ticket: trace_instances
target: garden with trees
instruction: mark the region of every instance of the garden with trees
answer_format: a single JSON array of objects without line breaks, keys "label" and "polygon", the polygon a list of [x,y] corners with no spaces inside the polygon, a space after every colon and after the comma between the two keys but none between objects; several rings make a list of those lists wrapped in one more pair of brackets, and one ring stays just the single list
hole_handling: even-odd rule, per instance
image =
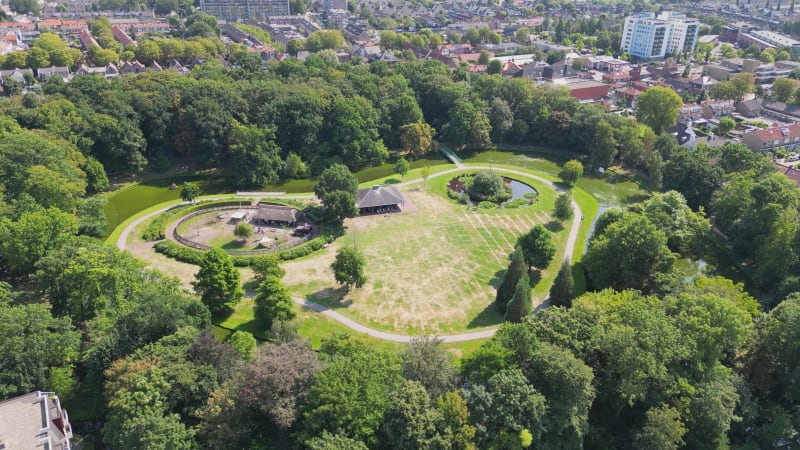
[{"label": "garden with trees", "polygon": [[[270,63],[269,70],[225,69],[213,61],[182,77],[170,71],[115,78],[77,77],[68,84],[48,80],[38,92],[0,101],[0,398],[5,399],[34,390],[57,391],[86,446],[139,449],[289,447],[313,448],[553,448],[766,448],[797,436],[797,381],[800,251],[797,186],[773,169],[769,159],[735,143],[687,150],[662,131],[673,119],[644,103],[638,121],[576,102],[560,87],[535,87],[524,79],[476,75],[467,97],[462,67],[452,71],[437,61],[340,65],[314,54],[304,62],[291,59]],[[261,188],[299,183],[317,194],[333,221],[345,220],[347,234],[322,251],[287,263],[266,255],[249,261],[247,270],[223,250],[208,250],[191,265],[164,259],[145,246],[124,253],[101,241],[107,230],[103,204],[126,192],[104,196],[111,183],[132,175],[152,177],[174,165],[193,167],[191,180],[174,176],[173,203],[207,200],[201,169],[213,169],[232,186]],[[434,147],[434,138],[451,145],[476,172],[490,163],[536,188],[540,196],[532,206],[475,211],[446,196],[447,167],[416,165],[411,156]],[[343,328],[295,305],[296,295],[363,319],[372,328],[415,334],[449,334],[501,324],[491,339],[455,347],[436,338],[416,338],[400,346],[340,333]],[[382,177],[363,175],[379,168],[389,177],[397,166],[397,179],[413,180],[420,189],[407,191],[417,213],[350,219],[357,185]],[[494,139],[512,145],[560,147],[549,153],[558,163],[509,151],[481,151]],[[569,219],[550,181],[559,182],[589,220]],[[637,187],[623,191],[630,170],[645,174],[652,196]],[[701,258],[709,264],[705,274],[686,274],[680,263]],[[568,256],[563,241],[574,226],[579,232],[575,250]],[[596,220],[591,238],[586,237],[599,200],[609,207]],[[389,150],[404,148],[410,167],[391,159]],[[551,306],[531,315],[536,302],[549,295]],[[741,89],[747,80],[733,80],[719,89]],[[314,347],[300,334],[317,327]],[[256,322],[234,323],[246,309]],[[198,19],[192,29],[201,34],[209,25]],[[619,164],[602,177],[594,171]],[[402,309],[411,298],[420,309]],[[165,269],[151,267],[157,257]]]}]

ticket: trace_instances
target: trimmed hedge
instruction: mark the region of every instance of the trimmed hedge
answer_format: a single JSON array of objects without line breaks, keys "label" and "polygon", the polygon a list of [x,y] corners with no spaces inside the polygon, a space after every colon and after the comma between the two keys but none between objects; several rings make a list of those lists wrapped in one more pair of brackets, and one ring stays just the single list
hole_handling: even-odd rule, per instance
[{"label": "trimmed hedge", "polygon": [[[180,261],[196,265],[199,265],[204,255],[204,251],[191,248],[170,240],[164,240],[154,246],[155,251],[164,255]],[[298,246],[283,250],[277,253],[279,259],[286,261],[306,256],[322,248],[336,239],[335,233],[330,234],[323,234]],[[234,265],[238,267],[248,267],[253,259],[262,256],[262,253],[257,255],[231,255]]]},{"label": "trimmed hedge", "polygon": [[194,204],[176,206],[164,212],[151,221],[142,234],[141,238],[147,241],[161,240],[166,238],[166,229],[170,219],[179,213],[189,214],[196,211],[209,208],[227,206],[236,206],[241,204],[243,206],[252,206],[252,201],[248,199],[246,200],[226,200],[210,201],[212,200],[201,201]]}]

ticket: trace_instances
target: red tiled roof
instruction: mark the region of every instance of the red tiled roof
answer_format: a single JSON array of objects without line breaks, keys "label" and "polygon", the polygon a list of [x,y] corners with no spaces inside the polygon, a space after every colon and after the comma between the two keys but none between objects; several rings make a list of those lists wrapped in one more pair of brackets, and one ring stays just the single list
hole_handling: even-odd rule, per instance
[{"label": "red tiled roof", "polygon": [[605,73],[602,75],[602,79],[609,81],[630,80],[632,76],[628,73],[622,72],[613,72],[611,73]]},{"label": "red tiled roof", "polygon": [[[767,128],[753,132],[762,142],[770,142],[776,140],[790,138],[800,137],[800,125],[795,124],[778,127]],[[786,130],[785,135],[783,130]]]},{"label": "red tiled roof", "polygon": [[791,166],[785,166],[779,163],[774,162],[777,171],[785,175],[797,185],[800,186],[800,170],[797,169]]}]

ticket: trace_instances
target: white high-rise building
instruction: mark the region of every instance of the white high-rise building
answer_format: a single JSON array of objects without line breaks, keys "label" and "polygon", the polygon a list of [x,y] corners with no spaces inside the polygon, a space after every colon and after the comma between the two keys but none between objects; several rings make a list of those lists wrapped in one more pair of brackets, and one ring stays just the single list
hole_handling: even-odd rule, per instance
[{"label": "white high-rise building", "polygon": [[688,18],[683,14],[674,12],[665,12],[657,16],[652,13],[647,13],[626,17],[621,42],[621,51],[638,58],[647,60],[656,59],[662,59],[670,55],[693,52],[696,45],[700,24],[700,20]]}]

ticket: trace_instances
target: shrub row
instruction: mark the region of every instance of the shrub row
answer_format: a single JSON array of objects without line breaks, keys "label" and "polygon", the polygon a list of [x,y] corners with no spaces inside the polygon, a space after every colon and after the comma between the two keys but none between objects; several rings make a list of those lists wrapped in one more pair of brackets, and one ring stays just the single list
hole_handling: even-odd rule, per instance
[{"label": "shrub row", "polygon": [[503,208],[515,209],[520,207],[529,205],[532,202],[528,199],[524,198],[517,198],[504,203],[503,204]]},{"label": "shrub row", "polygon": [[141,238],[147,241],[152,241],[165,239],[167,225],[170,221],[169,219],[173,217],[179,213],[188,214],[199,210],[216,207],[244,205],[242,206],[251,206],[251,200],[219,200],[217,201],[207,200],[188,205],[179,205],[164,212],[151,221],[142,234]]},{"label": "shrub row", "polygon": [[[170,240],[165,240],[155,245],[156,252],[183,262],[199,265],[203,257],[204,251],[191,248]],[[325,233],[298,246],[283,250],[277,253],[279,259],[286,261],[306,256],[322,248],[336,239],[338,233]],[[232,255],[232,259],[235,266],[242,267],[248,267],[253,259],[262,255]]]}]

